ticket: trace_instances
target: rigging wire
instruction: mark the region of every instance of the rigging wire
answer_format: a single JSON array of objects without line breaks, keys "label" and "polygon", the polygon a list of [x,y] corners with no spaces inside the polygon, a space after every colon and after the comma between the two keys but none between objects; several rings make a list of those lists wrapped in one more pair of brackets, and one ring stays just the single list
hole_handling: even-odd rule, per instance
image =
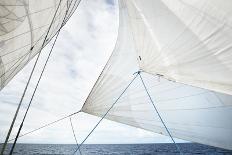
[{"label": "rigging wire", "polygon": [[[3,155],[6,146],[11,133],[16,119],[20,108],[26,92],[31,79],[33,74],[38,61],[41,54],[41,51],[39,52],[33,67],[31,72],[29,78],[25,87],[19,103],[15,114],[13,119],[9,130],[8,131],[7,136],[4,143],[2,148],[1,151],[1,155]],[[50,30],[53,22],[55,18],[56,14],[61,3],[61,0],[60,0],[57,8],[54,15],[50,25],[48,29],[47,33],[44,39],[42,46],[43,48],[43,46],[45,43]],[[42,50],[42,48],[40,49]]]},{"label": "rigging wire", "polygon": [[[20,129],[19,127],[15,140],[14,138],[14,142],[10,152],[10,155],[14,154],[13,153],[14,148],[16,144],[18,138],[24,122],[30,107],[35,94],[37,90],[39,84],[44,72],[50,57],[53,50],[55,44],[60,33],[61,29],[64,25],[64,22],[68,13],[68,12],[73,0],[71,0],[71,2],[67,7],[67,11],[66,9],[65,15],[63,19],[60,27],[57,32],[56,37],[53,43],[48,56],[44,65],[42,71],[38,80],[35,88],[31,97],[29,104],[25,113],[22,121],[20,125]],[[54,21],[58,10],[60,6],[62,0],[60,0],[58,6],[54,15],[52,21],[45,38],[43,43],[42,46],[42,48],[45,42],[49,32],[51,28],[51,26]],[[78,4],[79,6],[79,3]],[[35,65],[36,67],[36,64]],[[33,75],[33,72],[32,73]]]},{"label": "rigging wire", "polygon": [[51,49],[44,65],[43,69],[41,73],[38,81],[35,88],[29,103],[29,105],[28,105],[22,121],[19,128],[15,139],[12,147],[11,150],[10,154],[12,154],[17,141],[19,135],[24,123],[26,117],[31,105],[33,99],[36,91],[38,87],[39,83],[41,79],[45,69],[48,61],[51,55],[51,53],[58,37],[60,30],[59,30],[56,36],[55,41],[54,41]]},{"label": "rigging wire", "polygon": [[[17,116],[22,103],[22,101],[24,97],[26,92],[31,79],[33,73],[39,58],[41,53],[41,50],[38,54],[38,55],[35,62],[32,70],[26,85],[23,93],[19,104],[18,105],[17,109],[12,122],[9,130],[8,131],[7,136],[4,143],[2,148],[1,151],[1,155],[3,155],[4,151],[8,141],[9,141],[9,138],[13,127]],[[61,0],[60,0],[58,6],[54,15],[51,23],[48,29],[47,33],[43,42],[42,47],[43,47],[46,41],[46,39],[48,35],[51,28],[52,24],[55,19],[56,14],[61,3]],[[79,6],[81,0],[79,0],[76,6],[76,2],[74,3],[75,9]],[[60,28],[57,32],[56,35],[60,29],[66,24],[63,22]],[[70,7],[71,5],[73,0],[71,0]],[[66,16],[65,14],[65,17],[63,21],[65,20]],[[70,17],[72,15],[71,13]],[[72,9],[73,11],[73,8]],[[42,48],[41,49],[42,51]]]},{"label": "rigging wire", "polygon": [[146,92],[155,110],[158,115],[158,116],[160,119],[168,134],[172,140],[175,145],[176,149],[179,151],[180,155],[182,155],[183,154],[179,147],[173,138],[165,123],[162,118],[152,99],[145,84],[143,79],[141,75],[141,71],[138,71],[139,76]]},{"label": "rigging wire", "polygon": [[[78,143],[75,133],[74,128],[72,122],[71,115],[69,118],[72,131],[74,138],[77,146],[77,148],[79,144]],[[80,155],[82,155],[80,148],[79,150],[78,148]]]},{"label": "rigging wire", "polygon": [[85,138],[79,145],[76,150],[75,150],[73,154],[75,154],[80,148],[83,144],[93,132],[101,122],[106,116],[109,112],[111,110],[121,97],[126,91],[133,82],[138,76],[138,72],[136,72],[136,74],[129,84],[127,86],[115,101],[106,112],[101,118],[98,122],[94,127]]},{"label": "rigging wire", "polygon": [[[20,138],[35,132],[39,130],[52,125],[65,119],[77,114],[81,112],[81,110],[78,111],[73,113],[65,116],[57,120],[51,122],[40,127],[30,131],[18,136],[18,138]],[[11,139],[7,142],[9,142],[15,140],[15,138]]]},{"label": "rigging wire", "polygon": [[17,116],[22,103],[22,101],[24,97],[28,87],[30,81],[36,65],[38,60],[40,56],[40,52],[41,53],[40,51],[37,57],[34,65],[28,80],[26,85],[25,87],[19,103],[13,119],[9,130],[8,131],[7,136],[4,143],[2,148],[1,151],[1,155],[3,155],[4,151],[10,135],[12,130]]}]

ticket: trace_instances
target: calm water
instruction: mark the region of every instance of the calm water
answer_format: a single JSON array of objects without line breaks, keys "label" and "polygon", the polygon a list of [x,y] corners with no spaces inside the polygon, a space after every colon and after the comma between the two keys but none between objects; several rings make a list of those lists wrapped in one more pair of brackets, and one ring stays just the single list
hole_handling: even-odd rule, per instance
[{"label": "calm water", "polygon": [[[88,145],[83,145],[81,148],[82,155],[174,155],[179,154],[175,149],[175,148],[174,144],[90,144]],[[17,144],[14,154],[21,155],[64,155],[73,154],[74,151],[76,147],[76,145],[57,144]],[[193,155],[191,154],[198,155],[202,154],[207,155],[232,155],[232,151],[217,148],[193,143],[181,143],[183,144],[178,144],[185,155]],[[79,152],[77,152],[76,155],[79,155]],[[9,148],[10,144],[8,147]]]}]

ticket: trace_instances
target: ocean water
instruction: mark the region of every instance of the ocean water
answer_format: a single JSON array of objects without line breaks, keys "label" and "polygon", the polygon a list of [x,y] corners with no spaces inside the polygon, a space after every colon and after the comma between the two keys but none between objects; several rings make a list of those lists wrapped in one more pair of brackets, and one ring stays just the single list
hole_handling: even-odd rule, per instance
[{"label": "ocean water", "polygon": [[[82,155],[178,155],[179,153],[175,148],[174,144],[166,143],[161,143],[159,144],[88,144],[84,145],[81,147],[81,151]],[[68,144],[17,144],[14,153],[16,155],[72,155],[76,148],[76,145]],[[194,143],[181,143],[179,145],[184,155],[232,155],[232,151],[213,147]],[[7,155],[11,145],[10,144],[7,148],[6,153]],[[80,154],[81,153],[77,152],[76,155]]]}]

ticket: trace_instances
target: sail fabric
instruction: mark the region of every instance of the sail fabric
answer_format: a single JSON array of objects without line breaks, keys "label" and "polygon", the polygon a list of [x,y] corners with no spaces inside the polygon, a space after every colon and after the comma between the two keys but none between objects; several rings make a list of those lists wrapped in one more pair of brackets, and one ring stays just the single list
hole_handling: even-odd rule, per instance
[{"label": "sail fabric", "polygon": [[[132,43],[133,38],[132,34],[127,32],[130,32],[130,27],[128,24],[127,12],[124,5],[120,3],[120,18],[119,16],[120,23],[117,41],[114,50],[111,55],[107,63],[90,93],[82,109],[82,110],[86,112],[92,109],[94,110],[96,106],[100,108],[102,107],[109,108],[112,104],[122,92],[133,77],[133,74],[139,70],[139,67],[136,60],[137,56],[135,52],[135,46],[133,42]],[[108,104],[105,102],[108,101]],[[98,110],[100,109],[95,109]]]},{"label": "sail fabric", "polygon": [[[41,51],[43,47],[48,43],[57,32],[61,26],[64,19],[64,23],[66,22],[75,10],[80,0],[38,0],[0,0],[0,91],[37,53]],[[45,37],[48,34],[44,45],[43,44]],[[51,21],[55,15],[54,22]],[[50,30],[49,30],[50,24],[51,26]],[[56,9],[57,11],[55,16]]]},{"label": "sail fabric", "polygon": [[[232,149],[232,96],[227,94],[217,92],[180,83],[166,78],[165,74],[168,69],[161,60],[157,61],[153,58],[160,50],[156,44],[161,46],[160,40],[151,35],[153,30],[148,22],[144,21],[144,16],[138,6],[148,7],[142,11],[150,14],[149,18],[156,22],[157,28],[167,28],[163,25],[158,25],[167,20],[162,19],[165,14],[170,11],[164,1],[160,1],[146,0],[142,1],[130,0],[119,0],[119,33],[115,48],[110,58],[95,84],[82,108],[82,111],[97,116],[102,117],[108,110],[135,76],[135,72],[141,69],[147,72],[142,72],[141,75],[155,104],[171,134],[174,137],[190,141],[228,149]],[[168,135],[152,105],[140,79],[138,76],[106,116],[107,119],[161,134]],[[195,50],[191,52],[187,50],[183,52],[189,45],[188,42],[190,38],[185,38],[185,42],[180,50],[172,51],[173,55],[167,59],[173,57],[180,62],[189,61],[192,55],[203,52]],[[177,36],[171,36],[173,29],[165,29],[159,34],[165,33],[167,39],[163,35],[164,42],[168,42]],[[175,23],[173,24],[169,23],[170,28],[175,26],[176,20],[170,16],[166,17]],[[199,70],[209,73],[205,66],[196,66]],[[194,76],[198,77],[193,68],[189,70]],[[214,76],[213,72],[207,76],[207,77]],[[173,54],[182,52],[179,56]],[[223,76],[228,79],[226,72]],[[184,9],[179,6],[177,10]],[[176,43],[169,47],[177,46]],[[187,65],[186,69],[192,65]],[[199,54],[199,58],[203,56]],[[204,80],[206,78],[199,77]],[[165,60],[165,53],[163,56]],[[185,31],[188,31],[186,27]],[[207,40],[210,42],[213,40]],[[200,62],[192,63],[196,64]]]},{"label": "sail fabric", "polygon": [[140,68],[145,71],[154,75],[159,74],[171,80],[186,84],[232,95],[232,12],[232,1],[228,0],[145,0],[134,0],[127,3],[128,10],[136,44],[137,52],[141,59],[139,62]]}]

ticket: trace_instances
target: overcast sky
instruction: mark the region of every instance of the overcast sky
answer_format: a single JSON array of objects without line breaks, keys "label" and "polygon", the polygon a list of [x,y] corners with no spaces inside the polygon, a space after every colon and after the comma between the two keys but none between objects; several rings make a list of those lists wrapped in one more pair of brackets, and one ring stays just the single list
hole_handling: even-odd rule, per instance
[{"label": "overcast sky", "polygon": [[[118,10],[117,3],[112,0],[83,0],[80,4],[76,11],[67,24],[62,30],[55,47],[52,55],[38,89],[21,133],[24,133],[79,110],[82,106],[85,100],[111,53],[114,47],[117,35],[118,23]],[[141,143],[164,142],[171,142],[170,138],[140,129],[117,123],[105,119],[85,143]],[[2,143],[4,140],[27,80],[34,60],[29,64],[0,92],[0,139]],[[58,123],[38,131],[19,139],[19,142],[30,143],[75,143],[70,125],[69,118]],[[81,142],[97,122],[100,118],[87,114],[81,113],[72,117],[73,123],[78,141]],[[49,49],[52,45],[48,45],[43,51],[35,76],[33,78],[19,115],[12,136],[14,136],[21,120],[26,107],[29,101],[29,98],[35,85]]]}]

